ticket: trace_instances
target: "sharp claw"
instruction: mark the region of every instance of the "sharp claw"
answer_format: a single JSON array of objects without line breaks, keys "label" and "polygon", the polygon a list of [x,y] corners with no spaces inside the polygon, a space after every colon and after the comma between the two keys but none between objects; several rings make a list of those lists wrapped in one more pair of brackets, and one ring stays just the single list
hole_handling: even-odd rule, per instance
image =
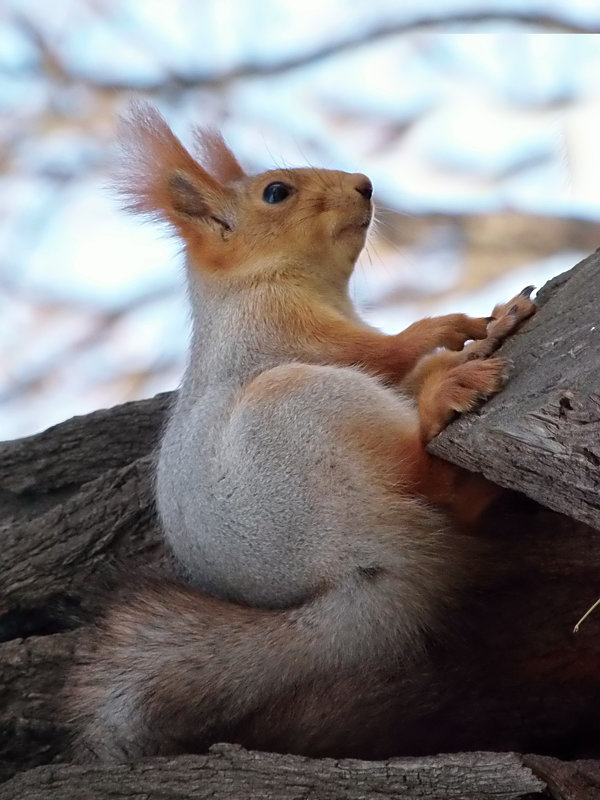
[{"label": "sharp claw", "polygon": [[535,289],[536,287],[532,285],[525,287],[519,294],[519,296],[523,296],[524,297],[529,298],[531,294]]}]

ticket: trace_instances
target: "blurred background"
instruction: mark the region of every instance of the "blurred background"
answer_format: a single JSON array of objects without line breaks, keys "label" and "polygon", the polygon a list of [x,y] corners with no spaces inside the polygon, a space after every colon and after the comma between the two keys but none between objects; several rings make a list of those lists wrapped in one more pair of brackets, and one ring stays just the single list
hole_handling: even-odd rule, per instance
[{"label": "blurred background", "polygon": [[0,440],[31,434],[68,417],[176,387],[184,365],[188,326],[179,244],[158,228],[122,213],[107,187],[117,120],[133,95],[154,101],[185,143],[193,124],[218,126],[248,171],[307,164],[367,173],[374,181],[380,221],[356,272],[351,292],[366,320],[390,333],[423,316],[459,310],[482,316],[530,282],[538,287],[594,250],[600,243],[600,36],[599,0],[403,0],[246,0],[3,0],[0,17]]}]

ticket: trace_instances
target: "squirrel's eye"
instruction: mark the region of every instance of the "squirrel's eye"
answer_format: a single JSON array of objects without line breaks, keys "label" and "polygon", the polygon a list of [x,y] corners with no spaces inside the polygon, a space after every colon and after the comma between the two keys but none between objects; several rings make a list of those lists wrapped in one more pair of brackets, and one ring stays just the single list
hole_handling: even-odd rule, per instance
[{"label": "squirrel's eye", "polygon": [[286,199],[292,192],[292,188],[286,184],[281,182],[273,182],[266,186],[263,192],[263,199],[266,203],[273,204],[279,203]]}]

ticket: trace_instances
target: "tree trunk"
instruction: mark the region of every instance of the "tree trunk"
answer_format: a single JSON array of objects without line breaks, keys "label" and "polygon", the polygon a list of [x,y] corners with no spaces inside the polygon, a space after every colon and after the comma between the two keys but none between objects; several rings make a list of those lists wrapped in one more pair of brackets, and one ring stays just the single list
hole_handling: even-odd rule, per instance
[{"label": "tree trunk", "polygon": [[153,454],[172,396],[165,395],[67,421],[40,435],[0,445],[0,777],[0,798],[63,798],[86,797],[204,797],[479,797],[534,797],[544,790],[555,798],[599,797],[598,762],[564,763],[548,756],[579,757],[600,756],[600,615],[592,616],[576,636],[572,626],[600,592],[600,550],[598,484],[600,403],[596,376],[600,363],[600,325],[596,334],[593,306],[598,306],[600,259],[596,254],[543,289],[540,312],[502,351],[515,363],[508,387],[476,413],[458,420],[432,444],[432,451],[533,498],[508,493],[489,516],[485,536],[486,558],[484,574],[474,578],[477,591],[460,611],[461,635],[449,647],[442,661],[452,689],[438,724],[430,729],[430,751],[535,749],[544,756],[479,753],[377,762],[315,760],[257,753],[221,745],[204,756],[154,760],[124,768],[68,764],[68,724],[63,718],[60,697],[67,670],[101,599],[100,590],[115,579],[116,570],[146,566],[168,573],[171,569],[155,520],[152,486]]}]

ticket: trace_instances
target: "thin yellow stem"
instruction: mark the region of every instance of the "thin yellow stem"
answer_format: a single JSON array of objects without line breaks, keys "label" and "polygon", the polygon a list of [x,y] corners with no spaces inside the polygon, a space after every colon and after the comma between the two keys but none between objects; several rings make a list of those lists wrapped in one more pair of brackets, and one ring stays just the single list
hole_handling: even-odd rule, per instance
[{"label": "thin yellow stem", "polygon": [[579,630],[581,625],[585,620],[600,604],[600,597],[586,612],[579,620],[574,627],[573,633],[577,633]]}]

